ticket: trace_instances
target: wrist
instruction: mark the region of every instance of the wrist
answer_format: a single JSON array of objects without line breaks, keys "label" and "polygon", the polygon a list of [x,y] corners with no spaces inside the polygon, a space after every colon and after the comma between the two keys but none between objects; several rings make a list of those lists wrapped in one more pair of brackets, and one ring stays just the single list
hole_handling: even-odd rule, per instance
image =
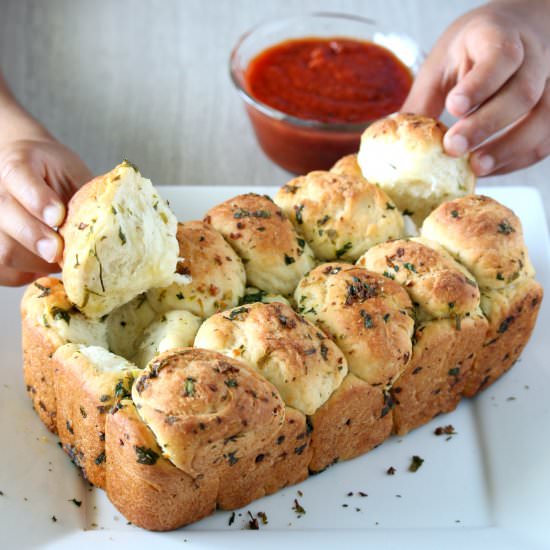
[{"label": "wrist", "polygon": [[22,108],[14,99],[13,101],[1,102],[0,107],[0,147],[4,147],[10,143],[23,140],[43,140],[54,141],[53,137],[41,124]]}]

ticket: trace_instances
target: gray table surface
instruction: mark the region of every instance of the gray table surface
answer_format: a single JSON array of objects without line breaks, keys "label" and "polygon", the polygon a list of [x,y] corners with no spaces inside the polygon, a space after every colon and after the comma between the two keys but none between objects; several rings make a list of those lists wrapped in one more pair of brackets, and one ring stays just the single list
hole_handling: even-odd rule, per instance
[{"label": "gray table surface", "polygon": [[[194,185],[282,185],[291,176],[270,162],[258,147],[240,100],[228,76],[228,55],[237,38],[250,27],[266,18],[324,10],[361,14],[375,19],[388,28],[409,34],[427,51],[450,22],[460,14],[480,4],[475,1],[425,0],[26,0],[0,0],[0,65],[19,100],[59,138],[79,153],[95,173],[105,172],[124,158],[132,159],[155,184]],[[550,220],[550,158],[532,167],[503,177],[485,179],[483,183],[534,186],[540,190]]]}]

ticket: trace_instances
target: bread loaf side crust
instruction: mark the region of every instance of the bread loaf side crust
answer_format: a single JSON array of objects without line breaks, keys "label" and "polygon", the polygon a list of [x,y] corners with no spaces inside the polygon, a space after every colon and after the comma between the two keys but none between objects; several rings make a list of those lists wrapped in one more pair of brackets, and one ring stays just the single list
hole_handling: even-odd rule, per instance
[{"label": "bread loaf side crust", "polygon": [[312,429],[311,438],[312,458],[309,467],[312,472],[319,472],[338,461],[351,459],[367,452],[382,443],[391,434],[392,420],[389,407],[386,407],[384,394],[380,388],[376,388],[352,374],[348,374],[340,386],[327,401],[309,419]]},{"label": "bread loaf side crust", "polygon": [[213,513],[216,507],[216,497],[218,493],[218,477],[211,475],[202,475],[194,479],[177,468],[163,457],[153,435],[149,429],[141,420],[132,402],[128,400],[121,403],[122,407],[114,414],[108,414],[106,424],[106,453],[109,458],[106,467],[106,490],[108,498],[125,517],[137,526],[154,531],[166,531],[175,529],[199,520]]},{"label": "bread loaf side crust", "polygon": [[[468,397],[473,397],[493,383],[513,366],[527,344],[533,331],[543,297],[543,290],[540,284],[532,279],[527,279],[507,293],[509,297],[504,303],[503,307],[495,308],[494,313],[488,315],[489,325],[484,341],[473,366],[466,378],[463,394]],[[503,295],[507,290],[495,290],[490,293],[496,298],[498,294]]]}]

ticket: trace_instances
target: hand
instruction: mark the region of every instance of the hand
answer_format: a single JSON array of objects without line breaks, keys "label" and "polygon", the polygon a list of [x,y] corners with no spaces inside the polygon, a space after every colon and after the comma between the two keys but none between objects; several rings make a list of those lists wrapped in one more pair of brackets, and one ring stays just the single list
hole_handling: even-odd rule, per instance
[{"label": "hand", "polygon": [[550,154],[550,2],[546,0],[511,0],[491,3],[466,14],[453,23],[438,41],[422,67],[402,110],[439,117],[445,106],[450,113],[460,119],[446,132],[444,146],[448,154],[456,156],[475,150],[471,156],[471,165],[477,175],[500,174],[519,169],[533,164]]},{"label": "hand", "polygon": [[0,149],[0,285],[16,286],[28,283],[40,276],[59,270],[57,263],[61,258],[63,246],[62,240],[55,230],[63,221],[65,216],[65,205],[77,189],[92,176],[89,170],[76,154],[52,138],[40,138],[36,140],[20,140],[3,145]]}]

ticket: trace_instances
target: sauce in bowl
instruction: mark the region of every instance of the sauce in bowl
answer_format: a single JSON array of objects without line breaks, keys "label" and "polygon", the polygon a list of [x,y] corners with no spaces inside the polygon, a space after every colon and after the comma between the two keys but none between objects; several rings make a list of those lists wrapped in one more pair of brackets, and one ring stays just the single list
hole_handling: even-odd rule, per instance
[{"label": "sauce in bowl", "polygon": [[398,110],[403,103],[412,84],[412,75],[408,68],[389,50],[374,43],[346,38],[311,38],[286,40],[265,50],[251,60],[244,76],[248,93],[260,102],[297,118],[335,124],[367,122],[384,116]]}]

